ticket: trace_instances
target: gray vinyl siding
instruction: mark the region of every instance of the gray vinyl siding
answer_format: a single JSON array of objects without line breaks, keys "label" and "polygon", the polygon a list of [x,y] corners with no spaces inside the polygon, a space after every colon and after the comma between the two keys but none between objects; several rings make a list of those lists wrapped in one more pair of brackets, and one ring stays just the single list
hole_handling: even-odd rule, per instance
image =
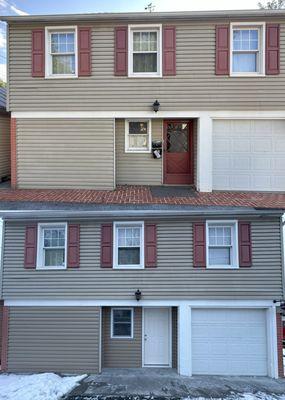
[{"label": "gray vinyl siding", "polygon": [[[136,153],[125,153],[125,120],[120,119],[116,121],[115,137],[116,135],[116,184],[123,185],[123,184],[136,185],[162,185],[162,159],[154,159],[151,153],[144,153],[140,154]],[[162,140],[163,125],[163,121],[152,119],[151,123],[152,125],[152,140]]]},{"label": "gray vinyl siding", "polygon": [[18,188],[44,188],[49,189],[53,188],[100,189],[114,189],[114,119],[17,119],[17,182]]},{"label": "gray vinyl siding", "polygon": [[9,312],[9,334],[8,357],[8,372],[40,372],[75,373],[99,373],[100,317],[100,309],[97,307],[10,307]]},{"label": "gray vinyl siding", "polygon": [[10,175],[10,118],[0,113],[0,182],[2,178],[7,177]]},{"label": "gray vinyl siding", "polygon": [[[92,76],[75,79],[48,79],[31,77],[31,29],[45,26],[38,24],[11,24],[9,29],[10,33],[9,42],[9,64],[10,88],[9,98],[11,111],[69,111],[75,110],[92,111],[109,111],[113,110],[138,111],[150,111],[152,103],[158,98],[162,111],[204,110],[283,110],[285,106],[285,95],[284,91],[285,77],[285,27],[284,20],[274,19],[274,23],[281,22],[281,73],[277,76],[235,78],[215,75],[215,28],[216,24],[230,23],[229,19],[221,19],[214,21],[162,21],[166,24],[176,25],[177,39],[176,51],[177,55],[177,75],[160,78],[138,78],[118,77],[114,76],[114,27],[123,24],[119,20],[117,24],[105,21],[85,24],[92,27]],[[261,21],[273,22],[264,17]]]},{"label": "gray vinyl siding", "polygon": [[134,334],[132,339],[111,339],[111,308],[107,307],[102,309],[102,327],[103,331],[102,338],[102,367],[117,368],[142,368],[142,310],[139,306],[134,308]]},{"label": "gray vinyl siding", "polygon": [[282,278],[280,225],[279,218],[274,219],[258,219],[252,220],[252,242],[253,260],[252,267],[233,270],[225,270],[193,268],[193,237],[191,220],[163,221],[157,222],[157,247],[158,263],[157,268],[137,270],[124,270],[104,269],[100,268],[100,223],[92,221],[79,222],[81,226],[80,255],[80,269],[75,269],[42,271],[44,270],[24,270],[25,222],[6,222],[5,228],[3,287],[3,299],[70,299],[74,300],[85,299],[118,299],[133,300],[135,291],[139,288],[145,300],[174,299],[277,299],[282,297]]}]

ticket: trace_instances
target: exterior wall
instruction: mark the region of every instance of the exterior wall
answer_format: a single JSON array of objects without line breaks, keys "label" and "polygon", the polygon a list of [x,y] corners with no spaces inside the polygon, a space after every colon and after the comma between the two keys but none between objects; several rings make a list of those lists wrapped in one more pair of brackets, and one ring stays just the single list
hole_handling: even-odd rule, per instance
[{"label": "exterior wall", "polygon": [[1,360],[2,344],[2,326],[3,310],[3,301],[0,300],[0,366],[1,364]]},{"label": "exterior wall", "polygon": [[0,182],[2,178],[7,177],[10,175],[10,117],[0,113]]},{"label": "exterior wall", "polygon": [[142,307],[134,307],[134,335],[133,339],[111,339],[111,308],[107,307],[103,309],[102,331],[103,329],[102,340],[102,367],[119,368],[142,368]]},{"label": "exterior wall", "polygon": [[121,20],[116,24],[105,21],[84,24],[92,27],[92,76],[75,79],[48,79],[31,77],[31,29],[40,27],[40,23],[30,24],[11,24],[9,28],[9,72],[10,82],[9,87],[10,111],[70,111],[74,110],[93,111],[119,110],[132,111],[148,111],[157,97],[163,111],[194,110],[283,110],[285,105],[285,96],[283,88],[285,81],[285,25],[283,20],[271,20],[267,18],[266,22],[281,23],[281,70],[278,76],[236,78],[232,77],[215,75],[215,28],[216,24],[230,23],[227,18],[209,22],[205,21],[162,21],[166,24],[176,25],[177,39],[176,49],[177,57],[176,67],[177,75],[163,78],[138,78],[118,77],[114,76],[114,27],[122,24]]},{"label": "exterior wall", "polygon": [[75,300],[104,299],[133,300],[135,291],[139,288],[145,300],[176,299],[252,299],[270,300],[282,298],[282,270],[280,222],[278,218],[270,219],[252,219],[252,248],[253,258],[252,267],[232,270],[193,268],[193,232],[191,219],[187,220],[162,220],[157,222],[157,268],[150,268],[139,270],[120,270],[100,268],[100,236],[101,222],[87,221],[77,221],[81,224],[80,253],[80,268],[63,270],[30,270],[24,269],[24,259],[25,225],[30,222],[6,222],[5,228],[3,287],[3,296],[4,300],[15,299],[69,299]]},{"label": "exterior wall", "polygon": [[17,188],[44,188],[49,189],[53,188],[114,189],[114,124],[113,119],[17,119]]},{"label": "exterior wall", "polygon": [[[151,153],[145,153],[141,154],[135,153],[134,154],[125,152],[125,119],[118,119],[116,122],[116,128],[115,132],[116,138],[116,184],[123,185],[123,184],[138,185],[162,185],[162,159],[154,159]],[[162,140],[163,130],[163,120],[152,119],[152,140]]]},{"label": "exterior wall", "polygon": [[283,325],[282,318],[279,312],[277,312],[276,315],[277,335],[277,342],[278,362],[278,374],[280,378],[284,378],[284,374],[283,355]]},{"label": "exterior wall", "polygon": [[53,308],[49,307],[10,307],[9,317],[8,372],[44,372],[48,371],[66,373],[99,373],[99,345],[100,323],[100,309],[97,307],[57,307]]}]

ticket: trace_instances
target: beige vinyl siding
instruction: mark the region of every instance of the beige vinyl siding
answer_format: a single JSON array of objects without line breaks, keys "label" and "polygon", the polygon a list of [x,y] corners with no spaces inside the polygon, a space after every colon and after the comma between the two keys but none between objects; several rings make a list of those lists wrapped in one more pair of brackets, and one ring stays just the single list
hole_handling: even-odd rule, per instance
[{"label": "beige vinyl siding", "polygon": [[252,242],[253,260],[252,267],[233,270],[225,270],[193,268],[193,236],[191,220],[163,221],[157,222],[157,243],[158,267],[139,270],[118,270],[100,268],[100,223],[92,221],[77,221],[81,224],[80,255],[80,269],[75,269],[42,271],[44,270],[25,270],[24,264],[25,222],[6,222],[5,227],[5,237],[3,283],[3,299],[70,299],[74,300],[103,299],[133,300],[135,291],[139,288],[145,300],[171,299],[175,300],[184,299],[277,299],[282,297],[282,273],[280,226],[279,218],[271,219],[252,219]]},{"label": "beige vinyl siding", "polygon": [[7,177],[10,175],[10,118],[0,113],[0,183],[2,178]]},{"label": "beige vinyl siding", "polygon": [[[10,33],[9,43],[10,111],[70,111],[74,110],[91,111],[108,111],[117,110],[149,112],[155,99],[159,100],[162,110],[167,112],[193,110],[283,110],[285,106],[285,27],[284,20],[274,19],[274,23],[281,22],[281,73],[277,76],[235,78],[215,75],[215,25],[229,23],[229,19],[221,19],[214,21],[177,21],[171,20],[162,22],[165,24],[176,25],[177,39],[176,51],[177,55],[177,75],[160,78],[131,78],[114,76],[114,27],[123,24],[119,20],[117,24],[105,21],[85,24],[92,27],[92,76],[75,79],[48,79],[31,77],[31,29],[45,26],[38,24],[11,24],[9,29]],[[267,18],[265,22],[273,22]]]},{"label": "beige vinyl siding", "polygon": [[48,372],[46,371],[61,373],[99,373],[100,317],[100,309],[97,307],[10,307],[9,314],[9,335],[8,358],[8,372]]},{"label": "beige vinyl siding", "polygon": [[40,188],[105,189],[114,189],[114,119],[17,119],[17,182],[18,188]]},{"label": "beige vinyl siding", "polygon": [[102,327],[103,331],[102,338],[102,367],[119,368],[142,368],[142,310],[139,306],[134,308],[134,314],[133,318],[134,328],[133,332],[134,334],[132,339],[117,339],[111,338],[111,308],[105,306],[102,310]]},{"label": "beige vinyl siding", "polygon": [[[152,153],[144,153],[140,154],[136,153],[125,153],[125,120],[120,119],[116,121],[115,137],[116,135],[116,183],[120,185],[126,184],[133,185],[162,185],[162,159],[154,159]],[[162,140],[163,125],[163,121],[161,120],[152,119],[151,123],[152,125],[152,140]]]}]

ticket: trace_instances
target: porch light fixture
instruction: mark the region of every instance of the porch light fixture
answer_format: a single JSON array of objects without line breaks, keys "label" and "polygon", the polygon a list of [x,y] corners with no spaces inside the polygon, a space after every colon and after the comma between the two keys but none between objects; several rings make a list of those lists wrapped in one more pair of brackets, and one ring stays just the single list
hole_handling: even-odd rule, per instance
[{"label": "porch light fixture", "polygon": [[140,290],[138,289],[135,293],[135,297],[138,302],[141,298],[141,294],[142,295]]},{"label": "porch light fixture", "polygon": [[156,114],[158,112],[160,107],[160,102],[159,104],[158,100],[154,100],[156,101],[153,103],[153,110]]}]

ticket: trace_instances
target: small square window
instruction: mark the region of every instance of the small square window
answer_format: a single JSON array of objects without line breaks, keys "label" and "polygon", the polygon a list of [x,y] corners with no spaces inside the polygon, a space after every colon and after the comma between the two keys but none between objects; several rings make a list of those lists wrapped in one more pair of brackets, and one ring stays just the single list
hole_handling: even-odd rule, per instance
[{"label": "small square window", "polygon": [[125,152],[142,153],[149,153],[151,149],[151,120],[126,120],[125,133]]},{"label": "small square window", "polygon": [[132,338],[133,336],[133,309],[129,308],[114,308],[112,309],[111,320],[111,338]]},{"label": "small square window", "polygon": [[66,224],[40,224],[38,230],[38,249],[37,264],[37,268],[46,269],[59,269],[66,268],[66,250],[67,228]]},{"label": "small square window", "polygon": [[114,268],[144,268],[143,235],[143,223],[120,223],[114,223]]}]

